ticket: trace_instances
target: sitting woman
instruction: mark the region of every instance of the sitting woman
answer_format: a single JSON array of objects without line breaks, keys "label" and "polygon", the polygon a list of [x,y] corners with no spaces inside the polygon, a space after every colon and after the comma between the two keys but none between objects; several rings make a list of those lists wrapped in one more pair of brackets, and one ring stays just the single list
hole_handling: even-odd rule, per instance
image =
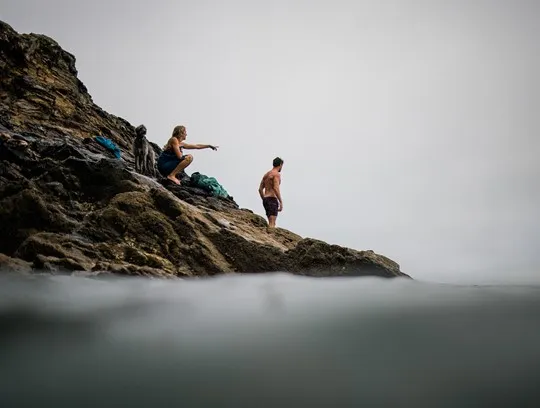
[{"label": "sitting woman", "polygon": [[180,184],[180,181],[175,177],[193,162],[193,157],[191,154],[183,155],[183,149],[205,149],[209,148],[215,151],[218,147],[217,146],[202,144],[189,144],[184,142],[187,136],[186,128],[183,126],[176,126],[173,131],[172,136],[164,147],[163,151],[158,160],[157,166],[160,173],[168,179],[176,184]]}]

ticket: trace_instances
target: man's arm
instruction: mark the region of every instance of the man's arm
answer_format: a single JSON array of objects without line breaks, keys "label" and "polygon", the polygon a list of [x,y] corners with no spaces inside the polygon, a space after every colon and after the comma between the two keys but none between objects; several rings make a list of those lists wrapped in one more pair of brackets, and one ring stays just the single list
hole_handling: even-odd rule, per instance
[{"label": "man's arm", "polygon": [[264,185],[265,177],[263,177],[260,184],[259,189],[259,191],[258,189],[261,199],[264,199]]},{"label": "man's arm", "polygon": [[279,174],[273,177],[273,188],[279,202],[280,206],[278,211],[282,211],[283,209],[283,202],[281,197],[280,186],[281,178]]},{"label": "man's arm", "polygon": [[216,150],[218,149],[218,146],[216,146],[205,144],[192,144],[182,143],[182,147],[185,149],[198,149],[196,150],[211,148],[209,149]]}]

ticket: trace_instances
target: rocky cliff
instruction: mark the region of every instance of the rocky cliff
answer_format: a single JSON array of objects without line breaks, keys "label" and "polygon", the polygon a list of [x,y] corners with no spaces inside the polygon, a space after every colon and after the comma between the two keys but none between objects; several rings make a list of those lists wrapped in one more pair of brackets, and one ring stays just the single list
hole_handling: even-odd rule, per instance
[{"label": "rocky cliff", "polygon": [[[117,274],[170,277],[279,271],[318,276],[352,276],[373,275],[387,277],[405,276],[395,262],[372,251],[357,251],[302,237],[281,228],[268,233],[265,219],[246,209],[240,209],[233,199],[216,198],[197,188],[172,186],[135,173],[131,151],[135,128],[128,122],[105,112],[94,104],[83,83],[78,79],[74,56],[63,50],[54,40],[42,35],[17,33],[7,24],[0,22],[0,264],[3,268],[23,272],[41,271],[90,274],[113,273]],[[118,160],[90,137],[101,134],[113,140],[122,149],[122,159]]]}]

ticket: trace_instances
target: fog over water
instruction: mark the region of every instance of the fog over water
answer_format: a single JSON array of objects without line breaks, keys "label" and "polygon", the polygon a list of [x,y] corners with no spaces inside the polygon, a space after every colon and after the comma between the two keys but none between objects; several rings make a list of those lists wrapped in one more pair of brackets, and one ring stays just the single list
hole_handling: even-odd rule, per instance
[{"label": "fog over water", "polygon": [[476,286],[429,284],[405,279],[350,278],[318,279],[279,274],[264,274],[185,281],[119,280],[95,280],[72,277],[14,280],[0,279],[0,323],[3,335],[0,340],[0,406],[5,407],[170,407],[323,407],[394,406],[413,407],[534,407],[540,403],[538,380],[540,376],[540,286]]}]

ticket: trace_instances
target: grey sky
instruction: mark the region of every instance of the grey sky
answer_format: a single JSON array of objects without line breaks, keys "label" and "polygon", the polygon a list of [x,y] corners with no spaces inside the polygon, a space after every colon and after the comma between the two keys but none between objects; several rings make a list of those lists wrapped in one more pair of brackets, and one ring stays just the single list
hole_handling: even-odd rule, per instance
[{"label": "grey sky", "polygon": [[285,159],[282,188],[285,208],[277,223],[300,234],[359,249],[372,249],[397,261],[404,271],[419,279],[456,282],[514,280],[540,276],[540,196],[538,163],[540,120],[540,1],[440,1],[436,0],[308,1],[119,1],[1,0],[0,17],[19,31],[48,34],[76,56],[79,75],[99,106],[136,124],[145,123],[151,140],[163,145],[176,124],[186,124],[190,141],[220,144],[219,152],[197,151],[191,170],[215,176],[241,205],[263,214],[256,187],[276,154]]}]

